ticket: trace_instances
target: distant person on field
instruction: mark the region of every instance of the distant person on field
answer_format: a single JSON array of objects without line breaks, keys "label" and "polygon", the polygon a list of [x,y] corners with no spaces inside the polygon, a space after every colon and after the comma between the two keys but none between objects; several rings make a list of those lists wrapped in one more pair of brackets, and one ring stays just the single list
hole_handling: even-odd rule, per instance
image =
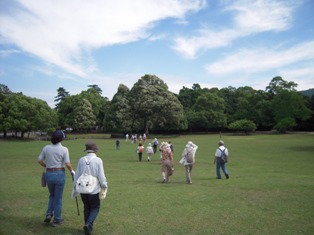
[{"label": "distant person on field", "polygon": [[85,233],[85,235],[89,235],[93,229],[93,225],[96,218],[99,212],[100,208],[100,199],[105,199],[107,193],[108,187],[107,181],[105,175],[102,158],[97,157],[96,152],[98,152],[98,147],[94,141],[89,141],[85,144],[86,150],[85,148],[86,155],[80,158],[78,164],[73,182],[73,187],[72,198],[76,197],[76,193],[75,189],[76,183],[79,178],[83,173],[86,165],[86,161],[88,162],[90,170],[90,174],[98,179],[98,184],[94,191],[89,194],[81,194],[81,198],[84,205],[84,224],[83,228]]},{"label": "distant person on field", "polygon": [[126,142],[127,142],[129,138],[129,134],[127,133],[125,137]]},{"label": "distant person on field", "polygon": [[116,141],[116,150],[120,150],[120,140],[118,138]]},{"label": "distant person on field", "polygon": [[147,138],[145,132],[143,135],[143,142],[145,143]]},{"label": "distant person on field", "polygon": [[162,183],[168,183],[170,180],[170,176],[172,176],[174,171],[174,164],[173,155],[171,151],[170,146],[167,142],[162,142],[160,147],[162,164]]},{"label": "distant person on field", "polygon": [[151,159],[151,157],[153,153],[153,149],[151,145],[151,144],[150,142],[146,148],[146,152],[148,159],[149,162]]},{"label": "distant person on field", "polygon": [[179,163],[184,165],[185,166],[186,174],[186,183],[188,184],[192,184],[191,174],[195,160],[195,154],[198,147],[199,146],[195,145],[192,141],[189,141],[186,145],[185,149],[183,150],[182,157]]},{"label": "distant person on field", "polygon": [[153,149],[155,155],[157,150],[158,145],[158,141],[156,137],[153,142]]},{"label": "distant person on field", "polygon": [[138,155],[139,161],[142,161],[142,156],[144,149],[144,145],[143,147],[141,143],[139,143],[137,148],[136,151]]},{"label": "distant person on field", "polygon": [[226,155],[227,158],[229,154],[228,151],[228,150],[224,145],[224,141],[220,140],[218,143],[218,147],[215,153],[214,164],[216,164],[216,171],[217,179],[221,179],[220,167],[222,169],[223,173],[224,173],[226,178],[229,179],[229,176],[228,171],[226,167],[227,159],[225,161],[223,155]]},{"label": "distant person on field", "polygon": [[60,129],[53,132],[51,139],[52,144],[45,146],[42,151],[38,157],[37,162],[42,166],[46,168],[46,180],[49,192],[48,208],[46,212],[46,217],[44,222],[49,224],[53,217],[54,217],[52,226],[57,226],[63,224],[64,221],[61,216],[62,210],[62,204],[63,194],[66,178],[64,164],[70,172],[73,178],[75,174],[70,162],[69,152],[67,147],[62,146],[61,142],[65,137],[64,133]]}]

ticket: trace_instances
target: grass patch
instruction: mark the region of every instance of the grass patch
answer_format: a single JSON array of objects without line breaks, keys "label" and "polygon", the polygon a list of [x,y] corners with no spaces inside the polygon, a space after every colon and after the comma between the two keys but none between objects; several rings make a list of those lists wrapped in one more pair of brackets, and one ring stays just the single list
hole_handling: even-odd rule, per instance
[{"label": "grass patch", "polygon": [[[175,171],[170,184],[161,184],[161,163],[158,154],[154,155],[150,163],[143,154],[143,162],[137,162],[136,145],[121,139],[120,151],[115,149],[115,139],[97,136],[96,142],[100,150],[98,156],[103,159],[109,190],[106,200],[102,201],[100,213],[95,223],[93,234],[144,234],[262,234],[314,234],[314,226],[312,222],[314,214],[314,136],[307,134],[287,134],[283,135],[222,136],[230,153],[230,161],[227,166],[230,174],[230,180],[216,180],[213,157],[220,135],[188,135],[169,138],[160,136],[159,141],[171,141],[175,149]],[[83,218],[83,206],[79,197],[80,216],[77,215],[75,200],[71,199],[71,177],[68,171],[63,203],[64,225],[54,228],[43,223],[48,199],[47,188],[40,188],[40,176],[43,169],[35,162],[43,146],[49,143],[45,141],[0,141],[1,152],[0,191],[0,234],[68,234],[82,234]],[[178,162],[185,145],[190,139],[199,146],[196,156],[196,162],[192,174],[193,185],[185,185],[185,169]],[[69,148],[71,161],[75,168],[79,158],[84,156],[85,142],[94,136],[72,136],[71,140],[64,141],[63,145]]]}]

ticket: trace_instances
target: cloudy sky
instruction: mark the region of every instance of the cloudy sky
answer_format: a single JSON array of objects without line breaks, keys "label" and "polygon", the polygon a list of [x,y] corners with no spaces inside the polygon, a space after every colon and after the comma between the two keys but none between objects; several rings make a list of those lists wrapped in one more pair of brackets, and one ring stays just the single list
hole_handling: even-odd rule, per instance
[{"label": "cloudy sky", "polygon": [[47,101],[50,106],[54,107],[54,98],[59,87],[63,87],[72,95],[88,89],[88,85],[96,84],[103,90],[102,95],[111,100],[120,83],[131,88],[138,79],[146,74],[156,75],[167,83],[170,91],[177,93],[183,86],[191,88],[194,82],[204,87],[213,88],[251,86],[251,88],[264,90],[274,76],[281,76],[284,80],[296,82],[300,91],[314,87],[314,0],[308,0],[93,0],[0,0],[0,83],[8,86],[11,91],[18,92]]}]

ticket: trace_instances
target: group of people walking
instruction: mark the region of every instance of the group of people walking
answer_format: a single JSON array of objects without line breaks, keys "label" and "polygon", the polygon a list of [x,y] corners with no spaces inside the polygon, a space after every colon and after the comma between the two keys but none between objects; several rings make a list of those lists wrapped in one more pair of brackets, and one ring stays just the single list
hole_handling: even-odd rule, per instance
[{"label": "group of people walking", "polygon": [[[79,180],[85,173],[85,169],[88,165],[90,171],[89,174],[98,180],[93,190],[87,193],[79,193],[84,206],[84,223],[83,228],[85,235],[90,235],[93,229],[93,226],[100,209],[100,200],[105,198],[108,190],[108,185],[104,170],[102,159],[97,156],[98,148],[95,142],[89,140],[85,145],[85,156],[79,159],[76,171],[73,170],[70,160],[68,148],[64,147],[61,143],[65,136],[61,129],[52,133],[51,144],[45,146],[36,160],[41,166],[45,168],[45,178],[49,194],[48,205],[44,222],[49,224],[52,220],[52,226],[57,226],[63,224],[62,211],[62,200],[66,177],[65,170],[65,166],[69,171],[73,180],[73,187],[72,198],[76,198],[79,194],[76,187]],[[170,178],[174,172],[174,149],[171,142],[162,142],[159,147],[161,163],[161,169],[162,183],[166,183],[170,182]],[[191,141],[188,141],[181,155],[181,159],[179,163],[185,166],[185,176],[187,184],[192,184],[192,170],[195,163],[195,157],[198,146]],[[217,179],[221,179],[221,168],[226,178],[229,179],[229,174],[226,165],[229,153],[222,140],[220,140],[215,153],[214,164],[216,164],[216,171]],[[148,161],[151,161],[152,155],[157,153],[158,143],[157,137],[152,143],[148,143],[146,150]],[[136,150],[140,161],[142,161],[142,156],[145,148],[140,142]]]}]

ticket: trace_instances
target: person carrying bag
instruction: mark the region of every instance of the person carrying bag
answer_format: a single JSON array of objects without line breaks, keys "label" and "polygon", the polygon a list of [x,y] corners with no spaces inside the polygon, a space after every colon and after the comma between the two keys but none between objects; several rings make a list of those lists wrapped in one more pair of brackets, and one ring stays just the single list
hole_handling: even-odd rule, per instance
[{"label": "person carrying bag", "polygon": [[90,235],[93,228],[93,224],[99,212],[100,208],[100,199],[105,199],[108,190],[108,186],[104,171],[103,163],[101,158],[97,157],[96,152],[98,152],[98,148],[95,142],[89,140],[85,145],[86,147],[85,152],[87,153],[86,156],[80,158],[78,164],[73,182],[72,198],[75,198],[79,193],[84,205],[84,221],[85,223],[83,227],[85,235]]}]

